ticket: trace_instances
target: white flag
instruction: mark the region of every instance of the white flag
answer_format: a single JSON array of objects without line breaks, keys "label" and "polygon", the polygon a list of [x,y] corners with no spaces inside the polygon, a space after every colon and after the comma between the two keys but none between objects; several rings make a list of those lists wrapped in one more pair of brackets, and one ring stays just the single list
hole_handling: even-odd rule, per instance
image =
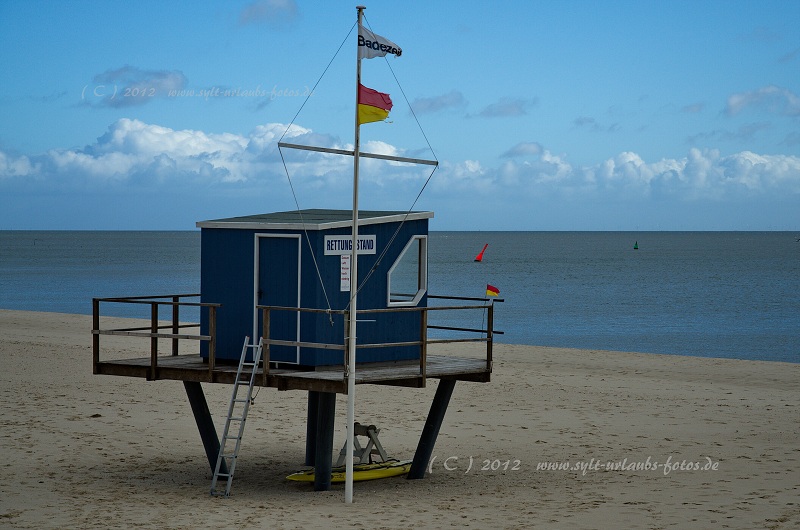
[{"label": "white flag", "polygon": [[402,52],[401,48],[392,42],[385,38],[375,34],[360,25],[358,39],[358,58],[367,58],[382,57],[389,53],[393,54],[399,57]]}]

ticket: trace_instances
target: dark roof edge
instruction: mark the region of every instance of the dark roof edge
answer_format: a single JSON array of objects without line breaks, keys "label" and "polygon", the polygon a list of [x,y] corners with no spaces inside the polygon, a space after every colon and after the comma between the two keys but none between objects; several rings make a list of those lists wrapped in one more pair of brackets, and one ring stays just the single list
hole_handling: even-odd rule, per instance
[{"label": "dark roof edge", "polygon": [[[234,218],[200,221],[195,224],[199,228],[252,229],[311,230],[321,230],[352,227],[352,218],[320,220],[322,210],[313,210],[318,213],[314,216],[308,210],[309,215],[314,220],[306,219],[302,222],[295,220],[282,220],[278,217],[268,218],[260,218],[256,216],[234,217]],[[394,222],[429,219],[434,217],[434,212],[428,211],[399,212],[393,211],[381,212],[377,211],[363,212],[366,216],[362,217],[360,212],[358,225],[362,226]],[[339,214],[347,211],[330,211]],[[280,212],[287,214],[296,214],[296,212]]]}]

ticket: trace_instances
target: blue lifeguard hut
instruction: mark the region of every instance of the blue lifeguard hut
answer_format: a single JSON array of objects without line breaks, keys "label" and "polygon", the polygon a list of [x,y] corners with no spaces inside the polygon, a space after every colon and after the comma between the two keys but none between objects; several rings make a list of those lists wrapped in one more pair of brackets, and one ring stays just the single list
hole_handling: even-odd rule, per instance
[{"label": "blue lifeguard hut", "polygon": [[[270,340],[339,344],[344,342],[345,324],[341,313],[292,311],[298,308],[329,310],[348,310],[351,276],[352,212],[348,210],[309,209],[202,221],[196,224],[201,230],[201,301],[219,303],[216,326],[216,360],[239,361],[244,336],[259,339],[263,324],[261,306],[287,308],[270,312]],[[427,250],[428,222],[434,212],[360,211],[358,215],[358,310],[427,306]],[[417,311],[388,311],[372,313],[358,325],[358,342],[364,345],[419,341],[421,313]],[[281,345],[270,347],[270,361],[313,368],[344,363],[342,350]],[[359,349],[358,363],[420,359],[419,346],[397,346]],[[201,333],[209,334],[209,318],[201,318]],[[208,357],[207,344],[200,356]]]},{"label": "blue lifeguard hut", "polygon": [[[359,46],[356,77],[357,107],[374,107],[379,113],[363,118],[357,108],[352,151],[291,143],[278,140],[277,147],[353,157],[353,206],[352,210],[302,210],[201,221],[201,303],[193,302],[198,293],[92,299],[92,373],[158,380],[182,380],[213,475],[210,494],[220,494],[219,479],[226,483],[225,496],[229,493],[246,418],[255,386],[308,392],[305,465],[314,467],[314,490],[331,489],[336,394],[347,394],[348,412],[347,442],[342,452],[346,461],[345,500],[352,502],[353,459],[371,455],[370,449],[356,447],[355,384],[370,384],[422,388],[430,378],[439,381],[407,478],[418,479],[425,475],[456,381],[490,382],[493,364],[494,300],[428,294],[427,262],[428,222],[434,213],[423,211],[358,211],[359,160],[367,158],[406,164],[439,165],[436,161],[360,151],[360,126],[391,110],[390,97],[360,85],[361,58],[374,56],[373,52],[401,54],[400,48],[375,34],[368,41],[361,37],[364,6],[358,6]],[[102,327],[100,303],[150,305],[150,323],[145,327],[110,329]],[[149,339],[149,357],[101,360],[100,336],[115,335]],[[223,435],[219,438],[200,383],[232,384],[233,388]],[[429,311],[478,310],[484,312],[480,328],[428,325]],[[429,344],[478,341],[486,344],[485,359],[428,353]],[[196,328],[198,323],[182,321],[182,307],[200,309],[199,333],[186,333],[184,328]],[[429,329],[460,333],[481,333],[479,337],[435,339],[427,337]],[[179,353],[183,341],[200,341],[200,355]],[[427,307],[429,299],[462,300],[446,306]],[[171,345],[171,355],[159,355],[159,344],[166,339]],[[160,307],[173,309],[170,323],[159,317]],[[371,443],[377,445],[377,428],[365,428]],[[237,397],[239,389],[246,386],[246,399]],[[224,364],[239,362],[237,371]],[[226,443],[236,443],[231,452],[226,450]]]}]

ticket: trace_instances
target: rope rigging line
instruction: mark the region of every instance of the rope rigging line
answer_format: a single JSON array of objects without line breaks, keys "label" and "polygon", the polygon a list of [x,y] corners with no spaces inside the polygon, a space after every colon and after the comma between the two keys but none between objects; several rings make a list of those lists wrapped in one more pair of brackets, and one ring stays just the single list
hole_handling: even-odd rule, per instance
[{"label": "rope rigging line", "polygon": [[289,131],[299,115],[335,59],[350,36],[356,24],[355,22],[316,82],[282,135],[277,143],[280,156],[282,163],[298,214],[300,218],[306,242],[308,246],[309,252],[312,258],[319,283],[322,288],[323,293],[327,306],[330,325],[334,326],[331,310],[332,310],[328,295],[321,274],[310,240],[297,195],[295,191],[281,147],[280,143]]},{"label": "rope rigging line", "polygon": [[316,82],[300,107],[285,131],[278,141],[279,144],[288,132],[289,130],[312,95],[322,79],[339,53],[349,37],[357,23],[354,23],[351,27],[348,33]]},{"label": "rope rigging line", "polygon": [[[411,112],[420,131],[423,136],[434,159],[437,163],[433,168],[411,205],[407,210],[402,220],[377,259],[375,263],[363,280],[358,286],[356,290],[356,295],[363,289],[372,275],[377,269],[385,255],[398,235],[404,224],[432,178],[438,166],[438,159],[409,101],[399,81],[386,56],[382,56],[387,65],[403,97]],[[364,14],[364,19],[371,32],[372,28]],[[348,309],[351,303],[348,302]]]},{"label": "rope rigging line", "polygon": [[[386,56],[382,56],[402,94],[404,99],[408,106],[417,124],[419,129],[423,136],[433,156],[434,160],[436,160],[438,168],[438,159],[428,139],[423,130],[418,118],[405,93],[399,81]],[[369,28],[372,32],[372,28],[364,14],[364,19]]]},{"label": "rope rigging line", "polygon": [[[295,115],[278,141],[278,149],[284,169],[298,214],[301,220],[305,237],[328,308],[328,314],[331,325],[333,325],[332,310],[328,295],[321,277],[321,272],[312,248],[298,199],[280,144],[293,125],[335,59],[350,36],[357,23],[355,22],[305,99]],[[406,210],[403,218],[368,273],[356,289],[356,295],[363,289],[380,264],[397,237],[404,224],[419,200],[438,167],[438,159],[405,92],[387,58],[383,57],[405,101],[408,106],[423,137],[436,163],[414,199],[410,207]],[[365,17],[363,18],[370,30],[372,29]],[[352,300],[349,300],[345,310],[350,307]]]},{"label": "rope rigging line", "polygon": [[307,230],[305,221],[290,177],[282,151],[279,146],[280,157],[282,161],[297,210],[297,212],[300,217],[306,243],[313,261],[319,284],[322,289],[325,300],[327,305],[329,322],[332,327],[334,324],[331,311],[332,310],[326,288],[322,279],[320,269],[313,250]]}]

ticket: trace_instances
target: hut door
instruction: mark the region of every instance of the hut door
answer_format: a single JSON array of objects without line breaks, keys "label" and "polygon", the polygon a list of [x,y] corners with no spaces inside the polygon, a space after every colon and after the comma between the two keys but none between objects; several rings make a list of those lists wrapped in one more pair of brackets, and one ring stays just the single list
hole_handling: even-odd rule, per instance
[{"label": "hut door", "polygon": [[[300,307],[300,262],[301,242],[300,235],[290,234],[256,234],[256,267],[257,275],[255,285],[254,301],[254,336],[259,338],[262,334],[263,317],[261,311],[255,309],[259,305],[290,307]],[[298,311],[271,311],[270,320],[270,338],[278,340],[300,341],[300,315]],[[299,347],[285,346],[270,346],[270,361],[299,363]]]}]

